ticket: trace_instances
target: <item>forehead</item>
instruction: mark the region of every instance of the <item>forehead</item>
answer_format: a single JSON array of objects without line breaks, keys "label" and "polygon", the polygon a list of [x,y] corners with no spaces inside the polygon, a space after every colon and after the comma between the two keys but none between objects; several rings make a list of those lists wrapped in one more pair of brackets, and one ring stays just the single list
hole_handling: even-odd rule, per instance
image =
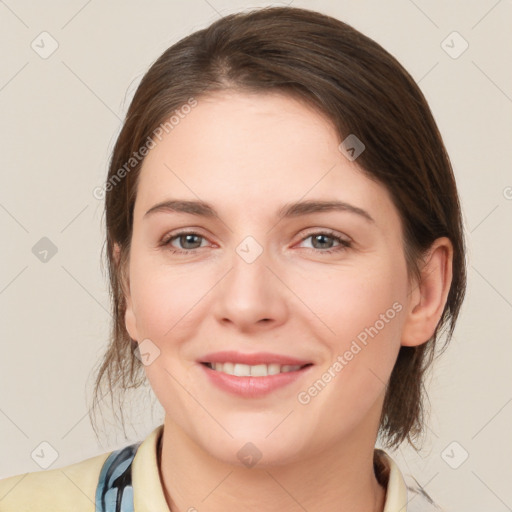
[{"label": "forehead", "polygon": [[331,121],[322,113],[295,98],[278,93],[239,93],[224,91],[207,96],[197,98],[197,105],[155,143],[143,162],[137,193],[136,216],[141,217],[152,205],[169,197],[195,200],[202,199],[228,210],[234,202],[245,211],[258,212],[265,208],[276,210],[284,204],[301,199],[317,198],[346,200],[376,212],[379,207],[390,208],[391,204],[386,189],[363,174],[355,162],[349,161],[339,150],[340,138]]},{"label": "forehead", "polygon": [[289,162],[301,161],[304,157],[315,161],[325,159],[327,151],[338,143],[338,136],[330,120],[323,114],[304,102],[282,93],[244,93],[232,91],[221,91],[197,98],[197,105],[180,117],[172,116],[173,123],[172,129],[168,129],[149,156],[147,164],[159,157],[168,156],[171,149],[175,154],[175,161],[185,163],[212,159],[212,164],[233,168],[241,163],[247,165],[251,158],[252,163],[262,171],[264,166],[268,167],[272,161],[277,162],[285,158]]}]

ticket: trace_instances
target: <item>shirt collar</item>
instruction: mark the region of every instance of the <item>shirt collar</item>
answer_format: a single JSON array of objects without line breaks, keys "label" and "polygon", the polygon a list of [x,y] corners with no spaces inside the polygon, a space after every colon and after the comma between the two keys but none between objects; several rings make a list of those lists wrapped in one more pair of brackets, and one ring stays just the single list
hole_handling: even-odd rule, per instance
[{"label": "shirt collar", "polygon": [[152,431],[141,444],[136,453],[132,463],[132,482],[134,498],[134,512],[170,512],[164,493],[161,481],[157,453],[158,442],[163,431],[163,425],[160,425]]},{"label": "shirt collar", "polygon": [[387,478],[386,489],[386,497],[383,512],[406,512],[407,508],[407,489],[405,481],[401,472],[398,466],[392,458],[383,450],[375,449],[375,458],[378,459],[385,468]]},{"label": "shirt collar", "polygon": [[[163,424],[152,431],[141,444],[138,449],[132,464],[132,481],[134,496],[134,512],[153,512],[157,510],[163,512],[170,512],[164,493],[161,481],[157,456],[157,449],[159,440],[163,431]],[[375,450],[375,458],[385,467],[383,480],[387,480],[385,504],[383,512],[406,512],[407,496],[407,488],[401,472],[397,465],[390,456],[381,450]]]}]

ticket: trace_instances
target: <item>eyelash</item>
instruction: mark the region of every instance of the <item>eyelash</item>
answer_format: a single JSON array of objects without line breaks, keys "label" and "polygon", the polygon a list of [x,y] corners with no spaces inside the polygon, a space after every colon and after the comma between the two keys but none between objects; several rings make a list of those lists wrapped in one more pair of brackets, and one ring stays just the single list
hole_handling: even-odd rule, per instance
[{"label": "eyelash", "polygon": [[[324,250],[312,248],[308,249],[316,253],[329,254],[343,251],[352,247],[351,242],[338,236],[334,232],[328,231],[320,231],[311,233],[302,239],[301,243],[311,237],[321,235],[329,237],[340,243],[338,246],[334,248]],[[186,235],[195,235],[203,239],[207,238],[198,233],[191,231],[181,231],[169,237],[165,237],[162,241],[160,245],[164,247],[173,247],[169,244],[174,240]],[[190,254],[195,252],[200,248],[185,250],[173,248],[168,250],[173,254]]]}]

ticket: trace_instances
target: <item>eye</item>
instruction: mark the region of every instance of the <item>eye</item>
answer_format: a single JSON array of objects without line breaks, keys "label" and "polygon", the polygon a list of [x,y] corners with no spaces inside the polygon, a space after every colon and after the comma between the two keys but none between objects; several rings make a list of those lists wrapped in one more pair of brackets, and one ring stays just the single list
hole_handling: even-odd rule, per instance
[{"label": "eye", "polygon": [[[169,248],[170,252],[174,254],[189,254],[193,253],[202,247],[202,241],[206,241],[205,237],[195,232],[183,231],[164,238],[160,245]],[[312,233],[302,239],[302,242],[311,238],[313,247],[310,249],[314,252],[326,253],[328,254],[345,250],[352,246],[350,241],[345,239],[330,231],[322,231]],[[172,242],[177,242],[182,248],[175,247]],[[333,241],[338,244],[333,247]]]},{"label": "eye", "polygon": [[[175,253],[182,254],[191,253],[201,247],[201,240],[206,240],[205,237],[194,232],[187,232],[183,231],[168,237],[164,238],[161,243],[162,247],[163,246],[169,247],[170,252]],[[174,247],[171,242],[177,241],[182,247],[182,249]]]},{"label": "eye", "polygon": [[[315,232],[302,239],[302,242],[311,238],[314,252],[327,253],[341,252],[352,246],[350,241],[343,238],[330,231],[323,231],[319,232]],[[332,239],[339,244],[333,248],[332,244]],[[328,242],[330,238],[331,242]]]}]

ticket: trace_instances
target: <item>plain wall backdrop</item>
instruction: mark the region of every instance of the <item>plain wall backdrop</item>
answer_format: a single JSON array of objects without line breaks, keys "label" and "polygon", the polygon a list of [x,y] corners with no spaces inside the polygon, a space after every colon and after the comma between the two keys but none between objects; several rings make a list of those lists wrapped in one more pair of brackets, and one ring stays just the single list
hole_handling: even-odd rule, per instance
[{"label": "plain wall backdrop", "polygon": [[[170,45],[228,13],[272,4],[262,1],[206,0],[114,1],[84,0],[40,2],[0,0],[0,129],[1,159],[0,220],[2,243],[0,275],[1,350],[0,367],[0,478],[42,469],[31,454],[43,447],[56,457],[50,468],[61,467],[142,439],[163,419],[163,412],[147,392],[141,393],[130,417],[136,428],[128,431],[127,441],[112,421],[101,444],[96,438],[87,416],[93,380],[92,370],[106,345],[111,320],[106,275],[101,263],[104,235],[102,202],[94,197],[93,190],[104,183],[109,156],[136,85],[151,63]],[[451,1],[401,0],[294,1],[290,5],[318,10],[346,22],[378,42],[402,63],[423,90],[442,134],[454,168],[462,204],[468,249],[468,292],[450,348],[437,362],[428,386],[432,412],[423,449],[419,454],[405,445],[393,455],[404,472],[410,472],[447,511],[511,511],[512,407],[512,239],[512,30],[512,2],[508,0]]]}]

